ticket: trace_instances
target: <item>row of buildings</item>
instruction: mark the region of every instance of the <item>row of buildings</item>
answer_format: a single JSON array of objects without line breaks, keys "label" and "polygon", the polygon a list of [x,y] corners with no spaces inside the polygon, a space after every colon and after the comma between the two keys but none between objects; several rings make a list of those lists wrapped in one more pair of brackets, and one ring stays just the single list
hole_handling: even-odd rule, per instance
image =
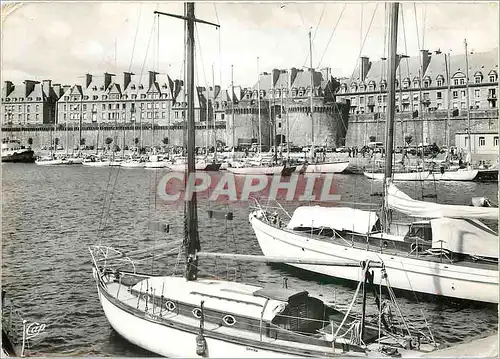
[{"label": "row of buildings", "polygon": [[[300,144],[310,142],[314,136],[316,142],[344,145],[361,145],[374,136],[380,141],[384,134],[379,122],[385,118],[387,95],[387,65],[384,59],[373,61],[366,57],[360,57],[351,78],[334,78],[328,69],[314,70],[312,80],[310,71],[294,68],[286,70],[277,69],[260,74],[259,82],[250,87],[232,86],[225,90],[220,87],[197,87],[195,101],[195,121],[201,125],[225,126],[229,143],[256,140],[258,127],[271,144],[273,136],[283,136],[288,132],[289,140]],[[2,128],[57,124],[67,126],[81,124],[113,126],[144,124],[181,128],[184,121],[187,105],[182,81],[163,74],[150,71],[145,81],[128,71],[119,76],[107,72],[102,76],[85,75],[85,83],[70,86],[54,84],[49,80],[39,82],[27,80],[21,85],[6,81],[2,91]],[[396,109],[401,120],[400,140],[411,131],[419,142],[448,142],[453,133],[466,130],[468,124],[463,121],[465,117],[473,117],[474,128],[492,130],[492,120],[497,118],[498,64],[497,50],[469,55],[467,70],[465,55],[447,55],[424,50],[416,57],[398,56]],[[260,105],[261,120],[257,119]],[[312,122],[310,112],[312,96]]]}]

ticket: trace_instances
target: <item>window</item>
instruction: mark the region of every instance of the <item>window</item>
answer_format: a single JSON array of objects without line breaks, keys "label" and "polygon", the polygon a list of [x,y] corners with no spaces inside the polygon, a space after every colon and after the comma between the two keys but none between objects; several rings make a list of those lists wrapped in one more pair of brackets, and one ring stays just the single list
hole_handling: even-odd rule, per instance
[{"label": "window", "polygon": [[176,119],[179,118],[179,112],[177,111],[175,111],[175,117]]},{"label": "window", "polygon": [[152,112],[148,111],[147,114],[147,118],[150,119],[152,118]]},{"label": "window", "polygon": [[162,112],[161,115],[162,118],[165,118],[165,112]]},{"label": "window", "polygon": [[439,86],[443,86],[443,80],[439,79],[438,78],[437,83],[438,88]]},{"label": "window", "polygon": [[147,108],[150,109],[152,108],[152,103],[147,103]]},{"label": "window", "polygon": [[479,146],[485,146],[485,137],[479,137]]},{"label": "window", "polygon": [[477,88],[474,92],[476,98],[479,98],[480,96],[480,90],[478,89]]},{"label": "window", "polygon": [[30,105],[27,105],[26,109],[28,113],[29,111],[30,113]]},{"label": "window", "polygon": [[108,104],[108,110],[112,110],[112,104]]},{"label": "window", "polygon": [[364,104],[364,97],[360,97],[359,99],[359,103],[360,105]]},{"label": "window", "polygon": [[496,81],[496,75],[489,75],[489,82],[491,83]]},{"label": "window", "polygon": [[424,88],[428,88],[430,85],[430,81],[429,80],[425,80],[424,83]]},{"label": "window", "polygon": [[461,96],[463,99],[466,95],[466,92],[467,91],[463,90],[461,92]]},{"label": "window", "polygon": [[437,99],[442,99],[442,92],[437,92]]},{"label": "window", "polygon": [[461,102],[461,109],[468,109],[466,107],[466,103],[465,102]]},{"label": "window", "polygon": [[465,83],[465,79],[461,78],[463,79],[460,79],[460,85],[464,85]]},{"label": "window", "polygon": [[454,109],[458,109],[458,103],[457,102],[453,102],[453,106],[452,104],[453,108]]},{"label": "window", "polygon": [[117,110],[120,109],[120,105],[118,102],[115,106],[116,111]]},{"label": "window", "polygon": [[478,108],[480,107],[480,101],[475,101],[475,105],[477,109]]},{"label": "window", "polygon": [[38,113],[39,109],[39,105],[36,105],[35,108],[35,109]]},{"label": "window", "polygon": [[84,113],[83,116],[83,120],[86,120],[87,118],[87,113]]},{"label": "window", "polygon": [[499,137],[498,136],[494,136],[493,140],[493,144],[494,146],[498,146],[499,141]]},{"label": "window", "polygon": [[82,108],[84,111],[87,110],[87,106],[88,105],[84,104],[83,103]]},{"label": "window", "polygon": [[177,308],[176,307],[175,303],[171,301],[167,301],[165,304],[167,310],[172,312],[173,311]]},{"label": "window", "polygon": [[162,103],[162,108],[165,109],[167,108],[167,103],[165,102]]},{"label": "window", "polygon": [[459,79],[454,79],[454,85],[459,85]]},{"label": "window", "polygon": [[430,93],[429,92],[425,92],[424,94],[423,92],[423,96],[424,100],[429,100]]},{"label": "window", "polygon": [[475,76],[475,83],[477,84],[481,83],[482,77],[480,76]]},{"label": "window", "polygon": [[496,98],[496,89],[489,89],[488,92],[488,98],[490,99],[492,99]]},{"label": "window", "polygon": [[67,110],[66,105],[65,103],[63,106],[63,110],[66,111]]},{"label": "window", "polygon": [[40,119],[39,118],[39,114],[36,114],[35,117],[36,120]]},{"label": "window", "polygon": [[123,103],[122,105],[122,109],[126,109],[126,103]]},{"label": "window", "polygon": [[442,103],[438,102],[437,105],[437,109],[442,109]]},{"label": "window", "polygon": [[221,115],[221,120],[224,120],[225,116],[225,115],[223,112]]},{"label": "window", "polygon": [[452,95],[453,93],[453,98],[456,99],[458,98],[458,91],[453,91]]},{"label": "window", "polygon": [[106,110],[106,104],[102,104],[102,110]]}]

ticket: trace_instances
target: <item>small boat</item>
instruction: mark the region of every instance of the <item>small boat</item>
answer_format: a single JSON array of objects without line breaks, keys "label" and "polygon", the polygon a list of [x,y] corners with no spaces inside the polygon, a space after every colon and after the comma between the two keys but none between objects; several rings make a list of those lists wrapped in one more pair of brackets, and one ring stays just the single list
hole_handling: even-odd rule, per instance
[{"label": "small boat", "polygon": [[84,160],[82,163],[83,166],[94,167],[109,167],[110,165],[110,160],[108,159],[104,159],[100,157],[93,156],[89,158]]},{"label": "small boat", "polygon": [[347,169],[350,163],[349,161],[340,161],[338,162],[312,163],[306,164],[304,169],[302,169],[302,166],[297,166],[296,172],[307,173],[338,173],[336,174],[342,173]]},{"label": "small boat", "polygon": [[147,161],[143,163],[143,167],[146,168],[154,169],[159,168],[165,168],[167,167],[167,163],[168,162],[164,161],[163,156],[157,155],[150,155],[148,161]]},{"label": "small boat", "polygon": [[1,149],[1,162],[12,162],[27,163],[31,163],[35,162],[34,151],[30,148],[25,148],[21,145],[21,141],[7,138],[2,140]]},{"label": "small boat", "polygon": [[65,160],[61,158],[58,158],[53,155],[48,155],[50,156],[45,156],[38,158],[35,162],[36,165],[50,166],[59,165],[65,165],[67,164]]}]

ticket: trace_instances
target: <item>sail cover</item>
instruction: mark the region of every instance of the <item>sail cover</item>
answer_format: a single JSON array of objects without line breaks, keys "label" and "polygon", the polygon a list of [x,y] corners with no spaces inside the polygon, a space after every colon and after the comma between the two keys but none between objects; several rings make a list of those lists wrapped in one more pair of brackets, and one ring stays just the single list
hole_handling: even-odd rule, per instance
[{"label": "sail cover", "polygon": [[392,182],[388,187],[387,194],[387,204],[389,208],[413,217],[428,218],[439,218],[443,217],[458,218],[478,218],[495,220],[498,219],[498,208],[486,207],[478,207],[459,205],[450,205],[414,200],[396,187]]},{"label": "sail cover", "polygon": [[449,250],[453,252],[485,257],[498,258],[498,236],[486,226],[476,220],[467,220],[447,218],[431,219],[432,237],[432,248],[441,248]]},{"label": "sail cover", "polygon": [[376,212],[359,210],[347,207],[332,207],[310,206],[303,206],[297,208],[294,212],[292,217],[287,226],[289,229],[302,228],[330,228],[339,231],[349,231],[366,234],[371,232],[378,219]]}]

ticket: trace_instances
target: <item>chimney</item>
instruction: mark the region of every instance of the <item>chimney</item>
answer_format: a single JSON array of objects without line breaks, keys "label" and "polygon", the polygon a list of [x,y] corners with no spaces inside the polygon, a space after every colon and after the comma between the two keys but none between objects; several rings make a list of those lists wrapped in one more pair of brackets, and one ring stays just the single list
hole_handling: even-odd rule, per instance
[{"label": "chimney", "polygon": [[275,86],[279,78],[281,71],[282,70],[277,69],[273,69],[272,72],[272,85]]},{"label": "chimney", "polygon": [[365,81],[367,74],[370,68],[371,63],[370,62],[368,57],[363,57],[360,57],[360,74],[359,72],[360,81]]},{"label": "chimney", "polygon": [[112,81],[112,77],[116,75],[112,74],[106,72],[104,75],[104,89],[107,90]]},{"label": "chimney", "polygon": [[51,84],[51,80],[43,80],[43,82],[42,89],[44,93],[47,97],[51,98],[51,90],[52,88]]},{"label": "chimney", "polygon": [[63,88],[63,94],[62,92],[61,96],[67,93],[68,91],[71,87],[70,85],[64,85]]},{"label": "chimney", "polygon": [[28,97],[33,91],[35,87],[35,85],[39,83],[39,82],[31,80],[26,80],[24,81],[25,87],[25,97]]},{"label": "chimney", "polygon": [[13,82],[9,81],[5,81],[5,87],[4,92],[5,90],[4,97],[8,97],[12,92],[14,89],[14,87]]},{"label": "chimney", "polygon": [[52,86],[53,90],[57,97],[58,99],[61,95],[61,85],[59,84],[53,84]]},{"label": "chimney", "polygon": [[131,81],[131,76],[134,75],[133,73],[129,72],[124,72],[123,81],[123,90],[126,90]]},{"label": "chimney", "polygon": [[293,67],[292,69],[291,67],[291,77],[290,79],[291,85],[289,86],[293,87],[293,83],[294,83],[298,72],[299,72],[297,68]]},{"label": "chimney", "polygon": [[85,88],[88,88],[90,85],[92,81],[92,76],[93,75],[89,74],[84,75],[86,76]]},{"label": "chimney", "polygon": [[422,76],[424,75],[430,62],[431,56],[429,52],[429,50],[421,50],[421,58],[422,64],[421,62],[422,72],[423,70]]},{"label": "chimney", "polygon": [[156,76],[158,73],[153,71],[149,71],[149,85],[148,89],[150,89],[156,81]]}]

